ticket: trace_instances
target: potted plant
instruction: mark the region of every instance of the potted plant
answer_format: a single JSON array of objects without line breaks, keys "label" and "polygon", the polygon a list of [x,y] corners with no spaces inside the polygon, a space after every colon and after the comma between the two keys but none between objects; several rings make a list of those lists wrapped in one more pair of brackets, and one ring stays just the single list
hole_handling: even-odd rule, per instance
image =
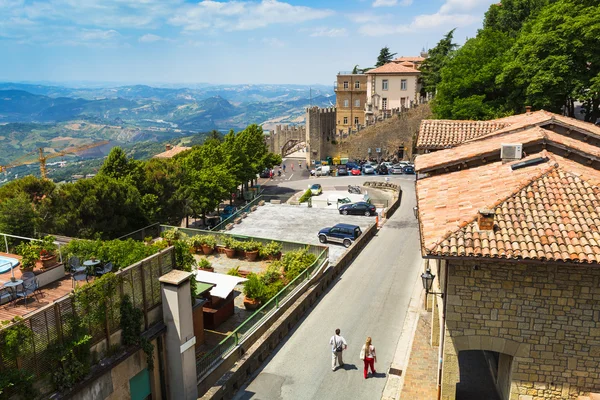
[{"label": "potted plant", "polygon": [[210,272],[214,272],[214,268],[209,260],[203,257],[200,260],[198,263],[198,268],[202,270]]},{"label": "potted plant", "polygon": [[167,241],[168,245],[171,246],[175,241],[180,239],[182,237],[182,233],[176,228],[172,228],[161,232],[161,238],[162,238]]},{"label": "potted plant", "polygon": [[254,261],[258,258],[259,252],[262,247],[262,243],[252,240],[244,243],[246,259],[250,261]]},{"label": "potted plant", "polygon": [[260,256],[267,259],[272,260],[279,259],[281,258],[282,244],[276,241],[272,241],[267,244],[262,246],[262,247],[259,251]]},{"label": "potted plant", "polygon": [[202,245],[201,240],[202,242],[202,236],[200,235],[194,235],[188,239],[188,243],[190,247],[194,249],[195,253],[200,254],[202,251]]},{"label": "potted plant", "polygon": [[203,235],[202,234],[200,243],[201,245],[202,251],[204,255],[209,255],[213,253],[215,247],[217,242],[215,237],[211,235]]},{"label": "potted plant", "polygon": [[40,249],[39,257],[42,263],[42,267],[45,268],[56,264],[56,260],[57,256],[56,255],[57,245],[54,244],[55,237],[50,235],[46,235],[41,241],[37,243]]},{"label": "potted plant", "polygon": [[239,246],[238,241],[233,238],[230,236],[225,236],[223,239],[225,255],[229,258],[234,258],[235,256],[236,250],[236,246]]},{"label": "potted plant", "polygon": [[247,310],[255,310],[259,307],[261,302],[260,300],[263,296],[265,292],[265,284],[261,280],[257,274],[251,273],[247,276],[247,280],[244,284],[244,305]]},{"label": "potted plant", "polygon": [[240,270],[240,266],[235,266],[237,267],[233,267],[227,271],[227,275],[239,277],[241,277]]},{"label": "potted plant", "polygon": [[22,256],[20,263],[20,267],[21,271],[33,271],[36,264],[40,257],[41,247],[37,243],[33,242],[26,243],[20,243],[16,248],[16,253]]}]

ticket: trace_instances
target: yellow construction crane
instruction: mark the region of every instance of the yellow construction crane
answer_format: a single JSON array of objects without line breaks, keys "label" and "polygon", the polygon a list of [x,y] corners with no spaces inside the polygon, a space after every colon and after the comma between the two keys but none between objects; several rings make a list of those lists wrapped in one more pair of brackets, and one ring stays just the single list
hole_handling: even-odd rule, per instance
[{"label": "yellow construction crane", "polygon": [[[101,141],[77,147],[71,147],[55,153],[45,154],[43,148],[41,148],[20,158],[5,166],[0,166],[0,172],[6,171],[9,168],[24,165],[31,164],[35,162],[40,162],[40,172],[43,179],[47,179],[47,174],[46,161],[49,159],[62,156],[68,154],[80,152],[96,147],[104,145],[109,143],[109,141]],[[38,153],[38,158],[35,160],[22,161],[23,159],[30,158],[31,153]]]}]

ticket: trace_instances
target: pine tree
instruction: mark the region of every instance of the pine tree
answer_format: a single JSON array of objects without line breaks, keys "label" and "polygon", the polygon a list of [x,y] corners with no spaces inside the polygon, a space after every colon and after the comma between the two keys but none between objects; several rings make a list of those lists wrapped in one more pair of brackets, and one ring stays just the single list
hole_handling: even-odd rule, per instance
[{"label": "pine tree", "polygon": [[384,65],[392,61],[394,56],[398,53],[390,53],[390,49],[386,46],[380,50],[380,53],[377,60],[376,67],[379,67]]}]

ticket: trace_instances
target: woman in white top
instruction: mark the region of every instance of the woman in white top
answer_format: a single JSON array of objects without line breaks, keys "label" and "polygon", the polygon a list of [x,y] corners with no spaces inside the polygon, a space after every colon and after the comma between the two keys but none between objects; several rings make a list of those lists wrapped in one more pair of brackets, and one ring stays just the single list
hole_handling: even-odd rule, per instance
[{"label": "woman in white top", "polygon": [[373,374],[377,373],[376,372],[373,364],[377,361],[376,356],[376,352],[375,348],[372,344],[372,340],[371,337],[367,337],[366,342],[363,346],[361,350],[360,357],[364,362],[364,378],[367,379],[368,373],[368,368],[370,365],[371,373]]}]

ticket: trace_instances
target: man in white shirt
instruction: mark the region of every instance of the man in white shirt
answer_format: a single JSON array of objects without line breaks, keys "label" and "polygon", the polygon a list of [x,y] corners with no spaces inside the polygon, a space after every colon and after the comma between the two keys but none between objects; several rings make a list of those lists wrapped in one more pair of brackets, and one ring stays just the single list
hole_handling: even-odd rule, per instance
[{"label": "man in white shirt", "polygon": [[347,349],[347,345],[346,341],[340,334],[340,330],[339,328],[335,330],[335,335],[332,336],[330,340],[330,344],[332,347],[332,371],[336,371],[336,361],[341,368],[344,365],[342,356],[343,350]]}]

